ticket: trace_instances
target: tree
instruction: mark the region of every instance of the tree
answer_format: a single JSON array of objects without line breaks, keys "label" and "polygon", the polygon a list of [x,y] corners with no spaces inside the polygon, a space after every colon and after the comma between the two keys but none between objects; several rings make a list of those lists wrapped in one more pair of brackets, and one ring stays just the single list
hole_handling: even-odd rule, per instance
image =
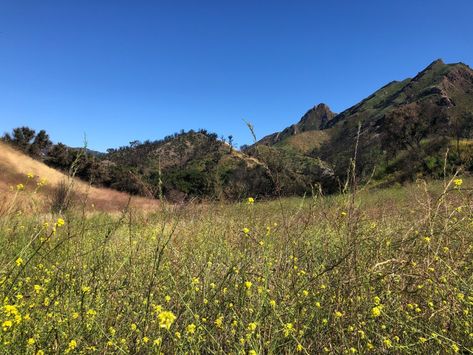
[{"label": "tree", "polygon": [[41,130],[34,138],[34,139],[29,148],[29,152],[33,155],[37,156],[44,155],[49,148],[51,147],[52,143],[49,138],[49,136],[46,132],[45,130]]},{"label": "tree", "polygon": [[28,151],[31,142],[35,136],[35,131],[28,127],[24,126],[13,129],[11,137],[9,134],[5,134],[3,138],[5,141],[9,142],[24,151]]}]

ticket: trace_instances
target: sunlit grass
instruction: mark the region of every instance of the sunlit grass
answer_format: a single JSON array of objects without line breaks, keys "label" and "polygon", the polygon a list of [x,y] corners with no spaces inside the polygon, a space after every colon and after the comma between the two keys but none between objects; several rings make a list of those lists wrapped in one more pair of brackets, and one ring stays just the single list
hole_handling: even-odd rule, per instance
[{"label": "sunlit grass", "polygon": [[183,206],[163,205],[151,214],[129,209],[120,214],[85,213],[79,208],[57,215],[41,213],[19,202],[33,193],[36,186],[24,181],[10,192],[15,196],[0,217],[0,234],[2,239],[0,286],[3,303],[0,313],[1,353],[199,353],[380,353],[385,352],[450,353],[471,351],[473,342],[472,314],[473,310],[473,218],[469,180],[463,179],[461,184],[439,182],[358,194],[308,198],[292,198],[266,202],[246,199],[238,204],[213,203]]}]

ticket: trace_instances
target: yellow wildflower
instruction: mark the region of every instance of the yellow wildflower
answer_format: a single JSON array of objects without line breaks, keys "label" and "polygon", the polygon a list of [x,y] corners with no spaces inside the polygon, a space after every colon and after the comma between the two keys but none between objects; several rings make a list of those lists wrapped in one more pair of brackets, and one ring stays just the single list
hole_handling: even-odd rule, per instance
[{"label": "yellow wildflower", "polygon": [[159,326],[162,328],[168,329],[169,330],[174,321],[175,321],[176,317],[172,312],[168,311],[164,311],[158,314]]},{"label": "yellow wildflower", "polygon": [[12,321],[8,320],[7,320],[2,323],[3,332],[4,331],[8,331],[13,325]]},{"label": "yellow wildflower", "polygon": [[186,328],[186,332],[189,334],[194,334],[196,329],[196,325],[193,323],[189,324]]},{"label": "yellow wildflower", "polygon": [[284,326],[284,336],[287,337],[294,331],[294,327],[292,323],[286,323]]},{"label": "yellow wildflower", "polygon": [[73,339],[73,340],[70,341],[68,346],[68,350],[70,351],[76,349],[77,347],[77,341]]},{"label": "yellow wildflower", "polygon": [[217,318],[214,323],[215,324],[217,328],[222,328],[223,324],[223,320],[224,318],[225,317],[221,316]]},{"label": "yellow wildflower", "polygon": [[456,187],[460,187],[462,185],[463,181],[463,180],[459,178],[457,179],[456,179],[453,181],[455,186]]},{"label": "yellow wildflower", "polygon": [[383,306],[379,305],[374,307],[373,307],[371,311],[371,316],[375,318],[380,316],[381,315],[382,307]]},{"label": "yellow wildflower", "polygon": [[252,322],[248,324],[248,330],[251,331],[255,331],[257,327],[257,324],[254,322]]}]

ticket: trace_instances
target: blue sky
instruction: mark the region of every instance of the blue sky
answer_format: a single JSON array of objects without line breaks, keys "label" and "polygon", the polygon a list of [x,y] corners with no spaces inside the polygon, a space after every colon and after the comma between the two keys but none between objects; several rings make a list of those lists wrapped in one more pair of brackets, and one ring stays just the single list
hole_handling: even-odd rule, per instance
[{"label": "blue sky", "polygon": [[49,0],[1,0],[0,8],[0,133],[21,125],[47,130],[53,140],[80,147],[86,134],[89,148],[100,150],[127,144],[133,140],[157,139],[180,130],[204,128],[225,136],[232,134],[237,145],[251,143],[251,136],[242,119],[252,122],[259,138],[294,123],[315,104],[325,101],[336,113],[346,109],[390,81],[413,76],[435,59],[442,58],[447,62],[464,62],[473,67],[473,28],[471,24],[472,0],[431,1],[411,0],[251,1],[231,1]]}]

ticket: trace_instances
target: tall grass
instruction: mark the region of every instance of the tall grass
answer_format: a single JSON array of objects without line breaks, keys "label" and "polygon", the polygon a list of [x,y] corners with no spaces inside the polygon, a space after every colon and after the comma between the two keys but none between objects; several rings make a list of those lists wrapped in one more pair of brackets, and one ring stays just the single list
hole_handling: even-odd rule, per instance
[{"label": "tall grass", "polygon": [[24,209],[18,200],[29,197],[30,190],[15,191],[14,205],[0,216],[1,253],[0,289],[3,304],[0,313],[1,334],[0,353],[54,354],[59,353],[295,353],[465,353],[473,351],[473,264],[473,221],[471,192],[467,182],[451,181],[443,183],[423,184],[402,188],[329,197],[293,198],[269,202],[218,203],[181,206],[162,204],[152,214],[126,208],[120,214],[88,213],[79,208],[66,210],[60,215]]}]

